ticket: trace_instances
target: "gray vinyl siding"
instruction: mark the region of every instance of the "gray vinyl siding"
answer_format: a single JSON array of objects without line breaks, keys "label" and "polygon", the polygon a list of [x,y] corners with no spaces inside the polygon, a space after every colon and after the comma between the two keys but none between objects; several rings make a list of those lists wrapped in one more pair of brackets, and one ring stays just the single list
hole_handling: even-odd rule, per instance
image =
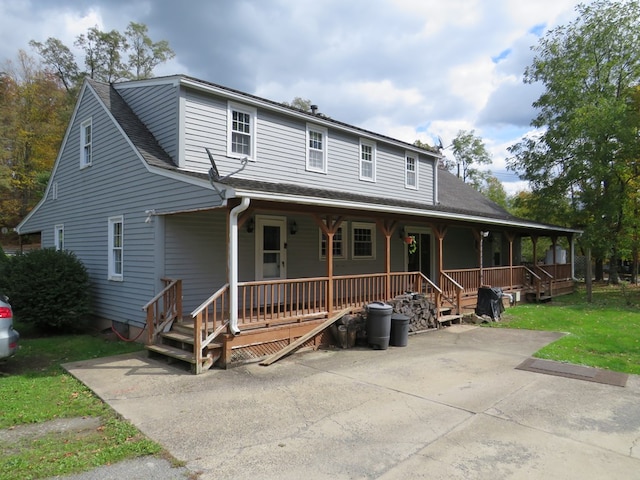
[{"label": "gray vinyl siding", "polygon": [[471,228],[455,227],[448,227],[443,246],[443,269],[450,269],[478,268],[478,249],[476,241]]},{"label": "gray vinyl siding", "polygon": [[[53,247],[53,225],[63,224],[65,233],[65,249],[74,252],[87,268],[90,276],[94,313],[100,317],[118,321],[140,323],[144,321],[144,313],[141,308],[158,290],[160,284],[155,265],[163,251],[161,245],[163,238],[155,238],[162,230],[155,227],[158,217],[146,224],[146,210],[154,209],[159,213],[187,209],[214,207],[219,200],[211,189],[185,183],[149,172],[92,93],[88,89],[82,98],[51,180],[58,183],[58,200],[52,200],[50,190],[45,200],[22,226],[22,232],[42,231],[43,247]],[[124,258],[123,263],[124,281],[108,281],[108,217],[119,215],[124,216]],[[93,159],[91,167],[79,169],[79,124],[92,117],[93,135]]]},{"label": "gray vinyl siding", "polygon": [[183,309],[185,314],[189,313],[226,283],[227,270],[226,249],[226,212],[213,212],[209,211],[165,216],[165,247],[166,257],[165,270],[168,278],[182,278],[183,290]]},{"label": "gray vinyl siding", "polygon": [[162,147],[177,164],[179,143],[178,134],[179,103],[178,99],[179,89],[175,84],[160,84],[153,86],[149,86],[130,88],[119,88],[117,83],[115,88],[136,114],[152,133]]},{"label": "gray vinyl siding", "polygon": [[[235,176],[259,181],[278,182],[325,189],[335,189],[352,188],[362,195],[379,197],[398,198],[430,204],[435,203],[433,186],[434,160],[429,156],[416,154],[418,161],[419,189],[415,190],[405,188],[405,148],[376,139],[376,182],[364,181],[359,178],[360,136],[329,126],[318,124],[319,127],[328,128],[327,153],[327,173],[306,171],[306,121],[264,109],[258,109],[256,123],[256,160],[248,162],[247,167]],[[227,157],[227,100],[221,97],[209,96],[188,90],[185,93],[185,168],[189,170],[208,171],[210,164],[204,148],[209,147],[214,155],[219,172],[223,176],[238,169],[240,165],[240,159]]]}]

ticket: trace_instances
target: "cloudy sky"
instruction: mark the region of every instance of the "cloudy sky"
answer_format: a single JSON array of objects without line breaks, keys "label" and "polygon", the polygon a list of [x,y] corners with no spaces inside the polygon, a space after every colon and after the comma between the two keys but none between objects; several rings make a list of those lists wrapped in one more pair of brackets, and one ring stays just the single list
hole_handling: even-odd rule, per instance
[{"label": "cloudy sky", "polygon": [[311,100],[321,112],[338,120],[412,143],[416,138],[433,145],[440,136],[447,147],[459,130],[475,130],[493,156],[492,172],[502,181],[509,194],[526,187],[513,172],[505,170],[506,149],[525,134],[535,113],[531,105],[541,92],[540,86],[522,84],[522,73],[532,60],[531,48],[548,29],[575,19],[575,0],[160,0],[0,0],[0,64],[15,59],[20,48],[34,54],[28,45],[29,40],[43,41],[54,36],[71,48],[76,37],[96,25],[103,30],[125,30],[130,21],[147,24],[152,40],[167,40],[177,57],[156,70],[157,75],[182,73],[277,101],[292,101],[296,96]]}]

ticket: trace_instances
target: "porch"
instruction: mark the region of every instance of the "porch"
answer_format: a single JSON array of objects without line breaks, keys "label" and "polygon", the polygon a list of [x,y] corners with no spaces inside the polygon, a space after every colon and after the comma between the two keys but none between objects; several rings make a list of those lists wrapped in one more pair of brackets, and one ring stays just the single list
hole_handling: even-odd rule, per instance
[{"label": "porch", "polygon": [[[549,265],[475,268],[442,271],[437,285],[420,272],[400,272],[262,281],[239,282],[237,290],[237,324],[240,334],[234,336],[229,329],[231,296],[229,284],[223,286],[189,314],[185,315],[182,306],[182,280],[163,279],[166,287],[143,307],[146,312],[147,348],[151,353],[190,364],[194,373],[201,373],[215,365],[225,368],[229,365],[257,360],[280,351],[320,325],[337,312],[360,313],[370,302],[390,300],[408,292],[423,294],[435,307],[439,327],[474,310],[480,286],[498,287],[518,300],[542,301],[574,290],[570,264]],[[314,348],[332,343],[329,331],[323,330],[301,344],[300,348]]]}]

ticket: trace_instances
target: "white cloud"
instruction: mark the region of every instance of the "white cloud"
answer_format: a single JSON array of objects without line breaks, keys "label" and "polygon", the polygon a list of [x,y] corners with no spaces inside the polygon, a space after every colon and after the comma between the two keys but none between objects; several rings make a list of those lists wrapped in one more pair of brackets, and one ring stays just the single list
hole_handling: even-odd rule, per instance
[{"label": "white cloud", "polygon": [[573,19],[576,0],[541,0],[534,2],[506,0],[375,0],[323,0],[222,1],[190,0],[188,4],[167,0],[88,0],[79,5],[73,0],[0,0],[0,60],[14,58],[20,48],[27,49],[30,38],[41,41],[52,35],[71,47],[77,35],[92,26],[123,31],[131,20],[147,24],[152,40],[167,40],[178,56],[156,70],[157,75],[183,73],[278,101],[289,101],[298,96],[310,99],[332,118],[410,142],[418,139],[434,145],[439,135],[449,144],[460,130],[475,130],[491,148],[496,164],[493,169],[503,168],[507,147],[519,140],[533,115],[531,104],[540,91],[521,82],[524,69],[532,60],[531,48],[544,28]]}]

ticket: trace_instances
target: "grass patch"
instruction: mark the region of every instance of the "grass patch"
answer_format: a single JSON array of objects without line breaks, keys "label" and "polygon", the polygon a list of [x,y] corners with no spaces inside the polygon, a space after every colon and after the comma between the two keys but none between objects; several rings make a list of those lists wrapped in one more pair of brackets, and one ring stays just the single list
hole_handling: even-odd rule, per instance
[{"label": "grass patch", "polygon": [[576,293],[556,298],[549,304],[524,304],[507,310],[503,316],[503,321],[491,324],[494,327],[567,332],[566,336],[536,352],[535,357],[606,369],[631,374],[640,374],[640,287],[625,284],[620,286],[598,285],[594,286],[592,302],[586,302],[586,288],[582,284]]},{"label": "grass patch", "polygon": [[145,437],[131,424],[119,418],[113,410],[94,395],[91,391],[61,368],[59,364],[142,350],[142,345],[112,340],[103,336],[75,335],[37,337],[28,329],[17,323],[16,327],[21,333],[21,348],[15,357],[0,365],[0,429],[15,428],[27,424],[37,424],[56,419],[78,417],[93,417],[99,419],[99,427],[83,432],[48,433],[24,438],[0,451],[0,480],[45,478],[88,470],[98,466],[117,462],[127,458],[160,453],[161,447]]}]

